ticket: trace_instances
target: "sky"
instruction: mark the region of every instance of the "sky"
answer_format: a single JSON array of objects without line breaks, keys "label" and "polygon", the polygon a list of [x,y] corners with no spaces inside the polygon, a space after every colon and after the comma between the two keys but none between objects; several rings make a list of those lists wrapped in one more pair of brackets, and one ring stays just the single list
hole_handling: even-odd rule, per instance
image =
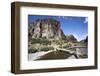
[{"label": "sky", "polygon": [[71,16],[51,16],[37,15],[28,15],[28,23],[32,23],[34,20],[41,19],[51,18],[55,19],[60,22],[61,26],[61,28],[66,36],[67,35],[73,34],[78,41],[79,41],[86,38],[87,35],[88,37],[88,18],[87,17],[83,17]]}]

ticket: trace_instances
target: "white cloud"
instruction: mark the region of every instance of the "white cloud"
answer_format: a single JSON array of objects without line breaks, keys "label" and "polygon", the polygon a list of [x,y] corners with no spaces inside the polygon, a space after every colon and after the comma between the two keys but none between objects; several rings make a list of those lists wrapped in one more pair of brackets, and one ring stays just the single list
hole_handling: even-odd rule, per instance
[{"label": "white cloud", "polygon": [[87,23],[88,22],[88,18],[86,17],[84,21],[84,23]]},{"label": "white cloud", "polygon": [[65,18],[63,15],[62,18]]}]

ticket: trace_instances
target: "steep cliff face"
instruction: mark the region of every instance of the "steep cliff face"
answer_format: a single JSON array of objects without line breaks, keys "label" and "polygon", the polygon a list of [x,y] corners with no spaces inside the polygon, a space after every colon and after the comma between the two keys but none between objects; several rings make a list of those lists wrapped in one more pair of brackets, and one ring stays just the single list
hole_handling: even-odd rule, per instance
[{"label": "steep cliff face", "polygon": [[49,38],[58,39],[63,39],[61,38],[65,36],[63,32],[60,27],[60,22],[54,19],[50,18],[48,19],[38,19],[32,22],[34,23],[30,24],[29,24],[28,28],[29,26],[28,33],[29,37],[32,38],[42,38],[51,39]]}]

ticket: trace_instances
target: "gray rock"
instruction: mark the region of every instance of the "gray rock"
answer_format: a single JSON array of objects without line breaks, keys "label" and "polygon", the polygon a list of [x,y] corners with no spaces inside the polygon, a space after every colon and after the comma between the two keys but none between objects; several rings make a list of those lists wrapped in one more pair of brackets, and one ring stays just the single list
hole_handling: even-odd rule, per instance
[{"label": "gray rock", "polygon": [[37,19],[35,22],[34,20],[32,24],[29,24],[29,27],[28,32],[30,37],[33,38],[47,38],[45,39],[53,38],[59,40],[57,39],[62,39],[63,36],[65,36],[63,32],[60,28],[61,25],[59,21],[58,21],[54,19],[51,18],[47,19]]}]

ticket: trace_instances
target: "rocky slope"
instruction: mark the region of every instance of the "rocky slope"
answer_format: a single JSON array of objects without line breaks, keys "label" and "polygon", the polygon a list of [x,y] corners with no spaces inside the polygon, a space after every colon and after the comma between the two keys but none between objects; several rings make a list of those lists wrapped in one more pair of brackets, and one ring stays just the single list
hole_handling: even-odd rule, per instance
[{"label": "rocky slope", "polygon": [[28,30],[28,34],[29,38],[44,38],[48,39],[52,38],[58,40],[63,38],[64,37],[66,36],[64,34],[60,27],[60,22],[54,19],[50,18],[48,19],[38,19],[32,22],[34,23],[30,24],[29,23]]},{"label": "rocky slope", "polygon": [[86,38],[80,41],[80,45],[84,46],[88,46],[88,35]]}]

